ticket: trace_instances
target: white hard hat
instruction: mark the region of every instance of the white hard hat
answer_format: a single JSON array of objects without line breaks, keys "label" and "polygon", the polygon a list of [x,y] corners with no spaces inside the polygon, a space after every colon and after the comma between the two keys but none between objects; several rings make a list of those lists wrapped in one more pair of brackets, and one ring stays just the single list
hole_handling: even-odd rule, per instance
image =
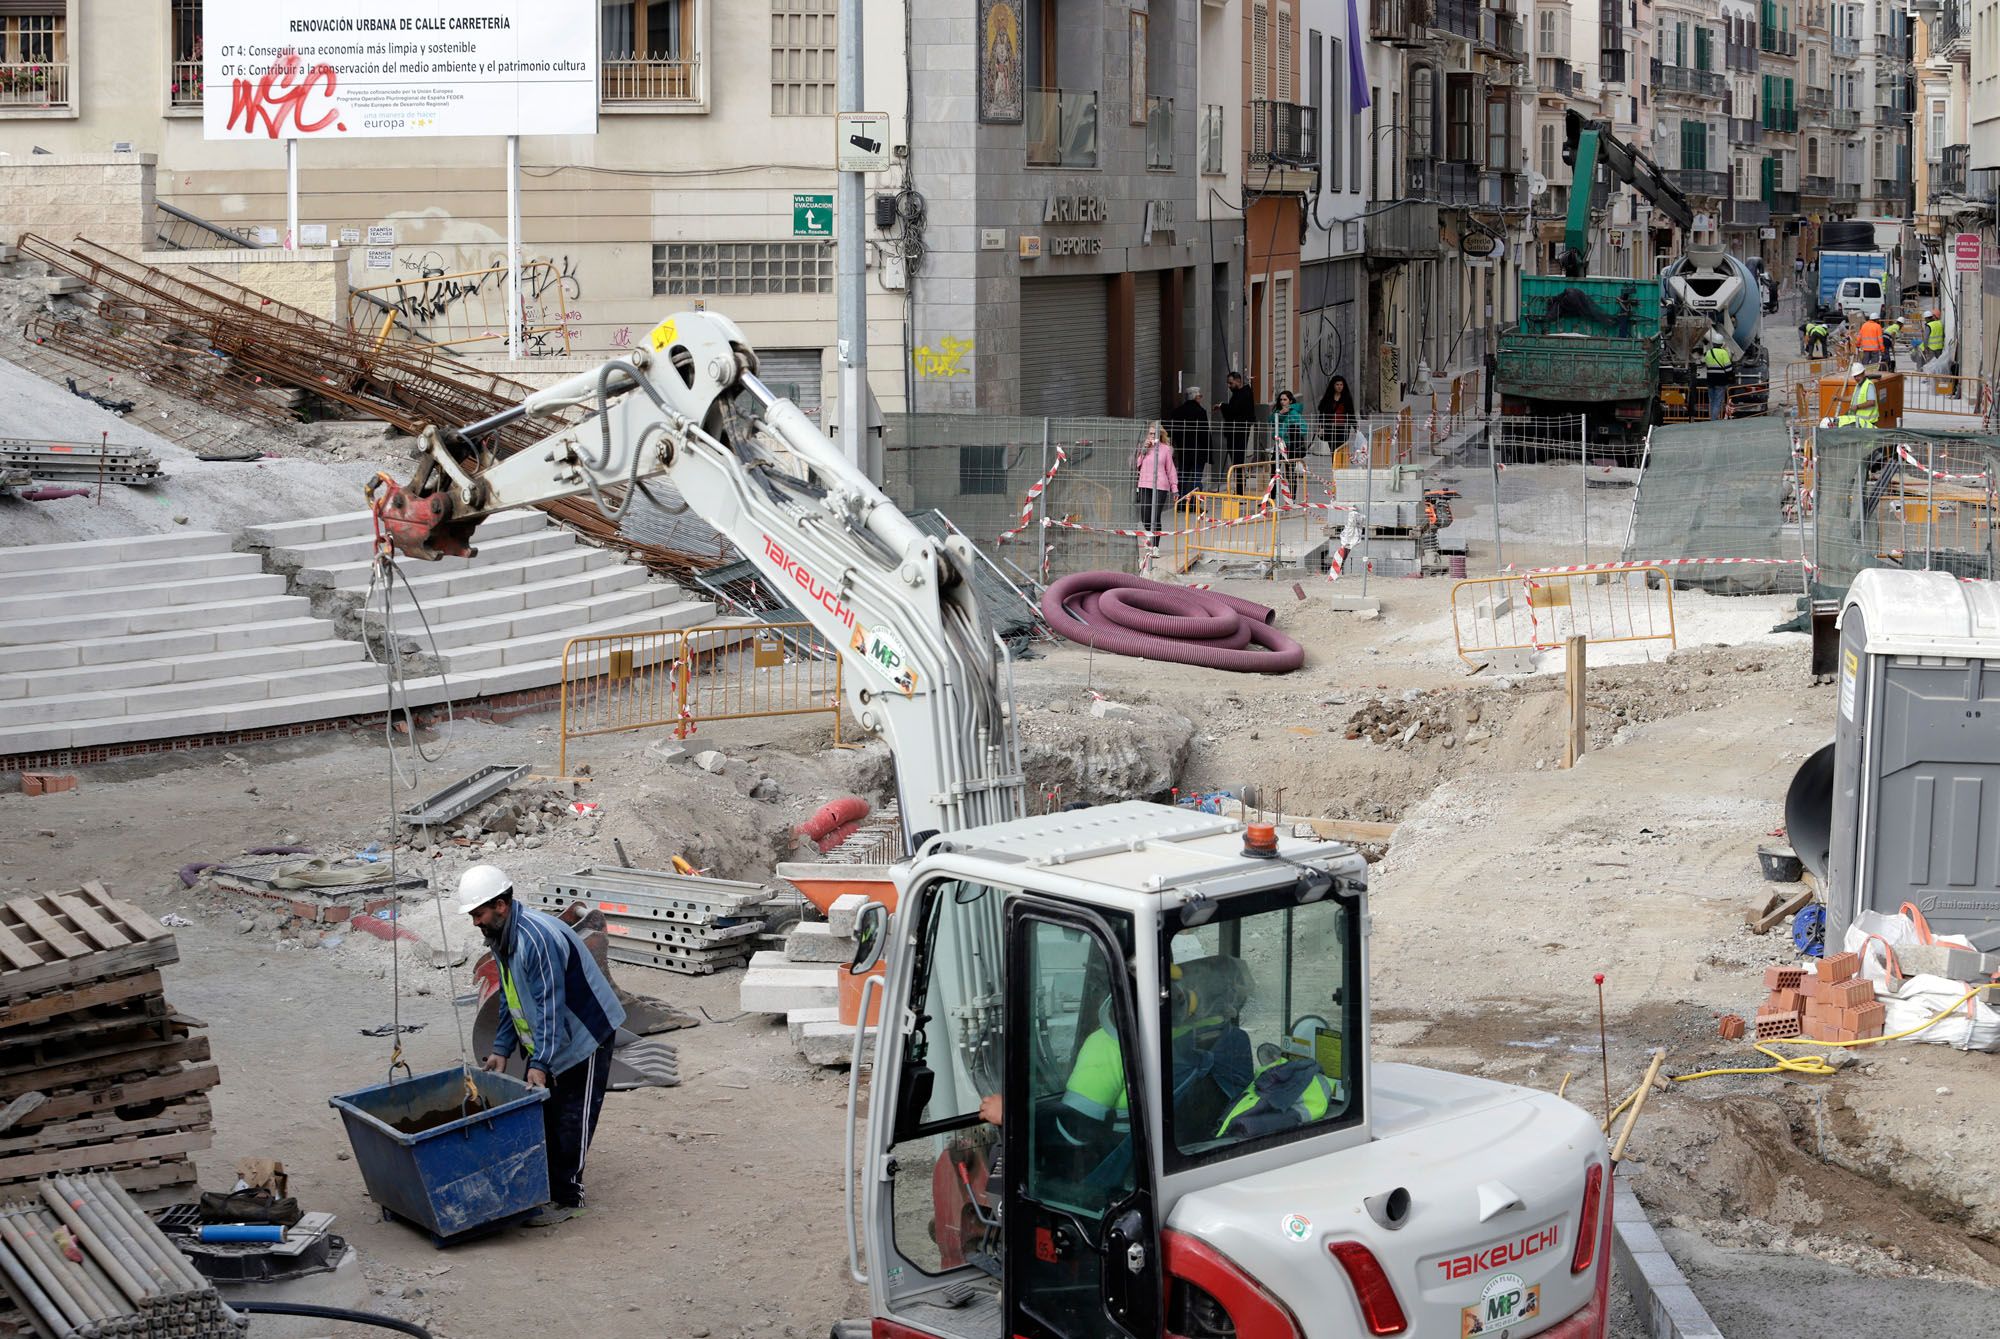
[{"label": "white hard hat", "polygon": [[1863,375],[1866,369],[1862,363],[1857,362],[1852,365],[1849,374],[1850,377],[1859,377]]},{"label": "white hard hat", "polygon": [[496,865],[483,863],[468,867],[461,875],[457,887],[456,906],[458,911],[468,914],[506,894],[511,893],[513,885],[510,876]]}]

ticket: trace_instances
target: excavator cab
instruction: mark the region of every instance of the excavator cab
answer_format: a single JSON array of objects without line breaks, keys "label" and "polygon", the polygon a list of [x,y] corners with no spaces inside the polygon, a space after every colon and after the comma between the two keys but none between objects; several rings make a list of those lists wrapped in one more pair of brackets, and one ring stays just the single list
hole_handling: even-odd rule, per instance
[{"label": "excavator cab", "polygon": [[[1167,1229],[1167,1211],[1181,1187],[1225,1181],[1243,1166],[1268,1166],[1295,1155],[1298,1140],[1335,1148],[1365,1137],[1365,1012],[1360,990],[1362,862],[1344,848],[1324,847],[1325,863],[1242,855],[1240,824],[1183,810],[1128,803],[957,834],[931,842],[901,895],[867,1139],[863,1224],[879,1335],[1052,1339],[1215,1333],[1228,1288],[1194,1264]],[[1147,834],[1179,861],[1147,859]]]}]

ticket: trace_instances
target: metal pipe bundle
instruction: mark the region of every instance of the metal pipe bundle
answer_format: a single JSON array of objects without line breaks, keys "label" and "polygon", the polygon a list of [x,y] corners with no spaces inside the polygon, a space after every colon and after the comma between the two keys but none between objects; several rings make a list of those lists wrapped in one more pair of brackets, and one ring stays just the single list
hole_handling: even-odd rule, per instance
[{"label": "metal pipe bundle", "polygon": [[0,1290],[10,1296],[41,1339],[240,1339],[249,1319],[226,1306],[216,1291],[109,1174],[50,1177],[38,1185],[39,1201],[0,1206]]}]

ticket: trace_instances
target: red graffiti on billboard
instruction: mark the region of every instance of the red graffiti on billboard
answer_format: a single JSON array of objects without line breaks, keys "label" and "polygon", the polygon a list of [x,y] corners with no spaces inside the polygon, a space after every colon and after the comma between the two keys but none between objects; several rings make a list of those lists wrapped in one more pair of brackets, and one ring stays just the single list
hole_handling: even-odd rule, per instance
[{"label": "red graffiti on billboard", "polygon": [[[231,107],[227,126],[254,135],[260,128],[269,139],[280,138],[288,120],[297,135],[315,134],[331,124],[339,131],[345,131],[338,107],[331,103],[337,86],[337,72],[324,63],[308,67],[295,50],[282,53],[257,81],[239,77],[232,80]],[[317,107],[311,102],[316,95],[323,100],[324,114],[310,120],[306,119]]]}]

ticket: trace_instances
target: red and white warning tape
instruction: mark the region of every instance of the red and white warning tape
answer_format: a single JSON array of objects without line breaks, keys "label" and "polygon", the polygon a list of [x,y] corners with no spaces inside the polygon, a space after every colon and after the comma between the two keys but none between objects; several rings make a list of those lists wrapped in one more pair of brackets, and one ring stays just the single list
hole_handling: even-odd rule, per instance
[{"label": "red and white warning tape", "polygon": [[1004,544],[1031,525],[1035,505],[1068,457],[1062,442],[1056,444],[1056,459],[1044,476],[1030,487],[1025,496],[1018,523],[1014,528],[1003,532],[998,536],[998,542]]},{"label": "red and white warning tape", "polygon": [[1988,475],[1984,473],[1971,474],[1953,473],[1937,470],[1918,460],[1908,446],[1899,444],[1897,451],[1900,461],[1914,470],[1940,482],[1962,482],[1984,484],[1988,482]]}]

